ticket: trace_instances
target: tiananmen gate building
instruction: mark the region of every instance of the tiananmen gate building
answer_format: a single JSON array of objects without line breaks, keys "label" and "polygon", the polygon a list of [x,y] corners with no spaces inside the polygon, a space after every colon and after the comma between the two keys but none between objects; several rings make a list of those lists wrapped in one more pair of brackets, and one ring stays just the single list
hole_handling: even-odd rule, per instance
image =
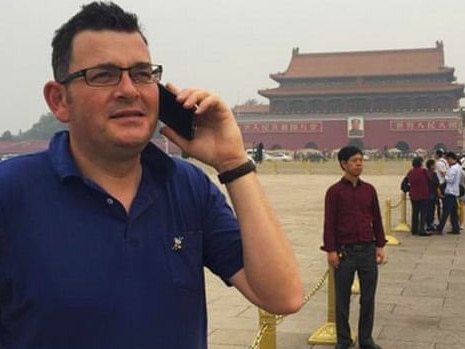
[{"label": "tiananmen gate building", "polygon": [[444,59],[444,50],[442,42],[436,42],[435,48],[327,53],[300,53],[298,48],[292,49],[292,55],[288,68],[283,72],[269,75],[280,86],[257,91],[260,95],[269,99],[269,105],[247,105],[237,106],[233,109],[246,142],[250,144],[262,142],[267,149],[277,145],[287,149],[298,149],[308,147],[316,147],[321,150],[335,149],[350,143],[365,148],[391,148],[403,141],[411,148],[433,149],[440,143],[448,149],[462,149],[462,123],[459,101],[464,95],[464,85],[457,83],[453,68],[446,65]]}]

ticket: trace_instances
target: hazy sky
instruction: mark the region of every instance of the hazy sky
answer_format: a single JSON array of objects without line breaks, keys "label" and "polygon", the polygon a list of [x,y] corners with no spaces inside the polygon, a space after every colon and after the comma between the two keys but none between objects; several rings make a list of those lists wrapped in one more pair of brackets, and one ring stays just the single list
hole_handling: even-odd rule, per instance
[{"label": "hazy sky", "polygon": [[[443,40],[446,65],[456,68],[457,81],[465,84],[465,0],[428,1],[424,0],[323,0],[195,0],[160,1],[154,0],[121,0],[114,1],[126,9],[138,14],[149,42],[153,61],[164,65],[164,81],[172,81],[180,87],[201,87],[219,94],[232,106],[253,97],[261,102],[268,102],[257,94],[257,90],[277,86],[268,74],[287,70],[293,48],[298,47],[302,53],[434,47],[436,40]],[[48,109],[42,97],[42,85],[52,77],[50,62],[50,42],[54,31],[88,1],[54,0],[39,1],[33,0],[0,0],[0,45],[1,49],[0,62],[2,80],[0,134],[9,129],[14,134],[30,128]]]}]

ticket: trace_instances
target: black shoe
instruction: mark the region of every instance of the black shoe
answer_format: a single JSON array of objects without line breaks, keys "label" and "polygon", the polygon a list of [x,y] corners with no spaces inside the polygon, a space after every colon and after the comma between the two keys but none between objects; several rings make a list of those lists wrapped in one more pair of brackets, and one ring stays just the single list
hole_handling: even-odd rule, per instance
[{"label": "black shoe", "polygon": [[335,349],[348,349],[352,346],[351,345],[345,344],[336,344]]},{"label": "black shoe", "polygon": [[360,344],[359,348],[362,349],[382,349],[382,347],[373,342],[371,343],[366,345],[362,345]]},{"label": "black shoe", "polygon": [[417,235],[423,237],[429,236],[433,235],[429,233],[421,233]]},{"label": "black shoe", "polygon": [[456,235],[460,234],[460,232],[450,231],[448,232],[447,233],[447,234],[451,234]]},{"label": "black shoe", "polygon": [[349,344],[344,343],[342,344],[340,343],[336,344],[335,349],[348,349],[353,346],[354,343],[352,342]]}]

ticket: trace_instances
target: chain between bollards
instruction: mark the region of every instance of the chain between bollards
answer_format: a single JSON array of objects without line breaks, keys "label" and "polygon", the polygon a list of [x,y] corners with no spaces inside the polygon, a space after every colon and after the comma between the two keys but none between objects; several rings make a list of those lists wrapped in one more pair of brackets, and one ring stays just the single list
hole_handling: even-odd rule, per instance
[{"label": "chain between bollards", "polygon": [[393,236],[392,237],[391,224],[392,217],[391,213],[391,209],[394,208],[391,204],[391,199],[387,199],[385,203],[385,215],[384,219],[385,231],[386,238],[388,242],[386,243],[389,245],[399,245],[400,243],[398,239]]},{"label": "chain between bollards", "polygon": [[[271,314],[263,310],[259,309],[259,329],[254,340],[248,349],[276,349],[276,329],[277,325],[285,319],[285,315],[277,315]],[[316,293],[319,290],[323,287],[328,276],[328,269],[320,278],[319,280],[309,293],[304,297],[303,304],[306,305],[309,301]]]},{"label": "chain between bollards", "polygon": [[406,220],[407,212],[407,208],[406,201],[407,194],[403,192],[401,193],[400,206],[400,220],[396,227],[395,226],[394,231],[399,232],[410,232],[410,227],[407,223],[407,218]]}]

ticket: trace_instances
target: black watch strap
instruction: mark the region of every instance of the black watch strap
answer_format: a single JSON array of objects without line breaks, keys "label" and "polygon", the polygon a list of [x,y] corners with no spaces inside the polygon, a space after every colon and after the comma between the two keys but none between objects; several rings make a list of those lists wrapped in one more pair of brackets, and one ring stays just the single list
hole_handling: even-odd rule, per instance
[{"label": "black watch strap", "polygon": [[250,160],[245,163],[231,170],[227,171],[224,172],[218,175],[218,180],[219,178],[220,183],[224,184],[229,183],[247,174],[256,170],[256,166],[254,162]]}]

